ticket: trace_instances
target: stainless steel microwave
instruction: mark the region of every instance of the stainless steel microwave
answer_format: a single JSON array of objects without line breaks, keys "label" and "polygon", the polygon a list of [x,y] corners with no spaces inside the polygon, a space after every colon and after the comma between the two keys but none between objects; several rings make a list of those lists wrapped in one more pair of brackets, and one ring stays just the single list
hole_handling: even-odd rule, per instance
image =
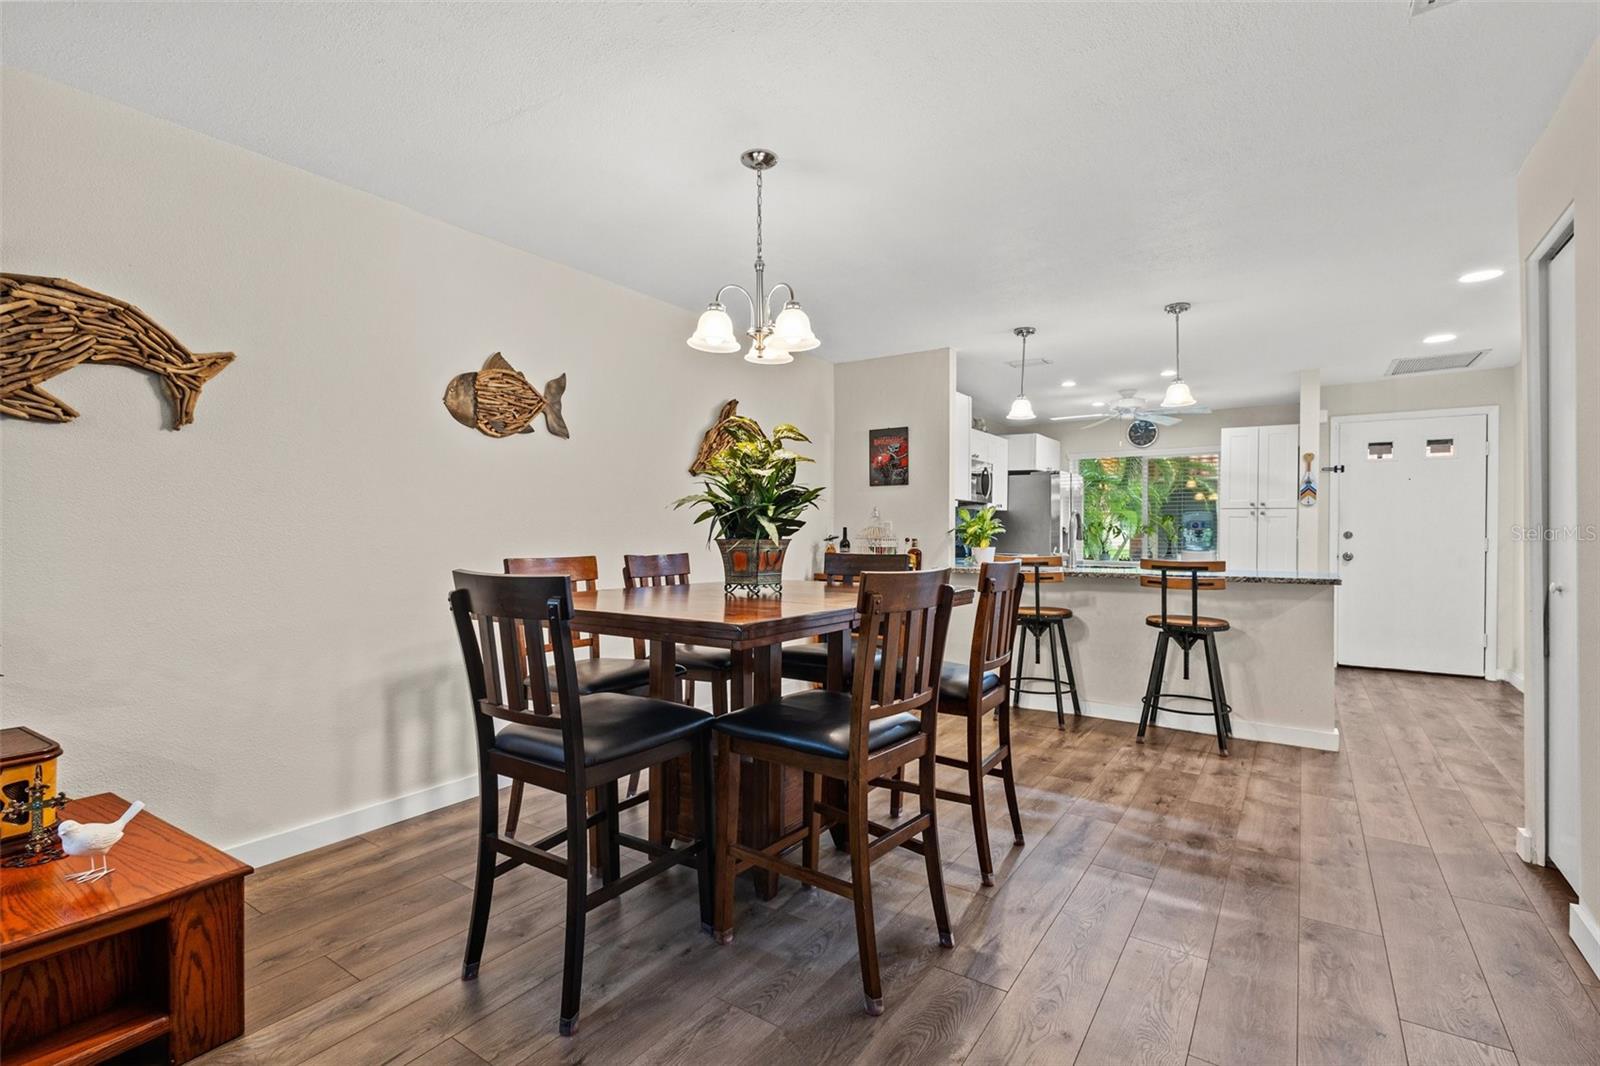
[{"label": "stainless steel microwave", "polygon": [[994,479],[995,475],[992,463],[974,456],[971,463],[971,481],[968,502],[987,504],[993,501]]}]

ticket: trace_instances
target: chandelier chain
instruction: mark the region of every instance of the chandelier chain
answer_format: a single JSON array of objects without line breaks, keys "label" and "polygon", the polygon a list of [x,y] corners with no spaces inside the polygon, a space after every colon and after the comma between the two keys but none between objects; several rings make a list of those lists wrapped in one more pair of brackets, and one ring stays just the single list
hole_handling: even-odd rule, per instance
[{"label": "chandelier chain", "polygon": [[759,264],[763,257],[763,174],[762,170],[757,170],[756,175],[757,192],[756,201],[756,212],[757,260]]}]

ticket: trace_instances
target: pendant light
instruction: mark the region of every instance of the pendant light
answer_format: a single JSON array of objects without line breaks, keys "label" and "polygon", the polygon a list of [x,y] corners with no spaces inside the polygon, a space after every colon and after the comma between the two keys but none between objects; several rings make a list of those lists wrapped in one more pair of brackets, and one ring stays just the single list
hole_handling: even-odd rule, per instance
[{"label": "pendant light", "polygon": [[1191,306],[1188,302],[1176,302],[1165,305],[1164,310],[1174,316],[1175,338],[1175,375],[1168,387],[1160,406],[1164,408],[1177,408],[1193,406],[1197,402],[1189,387],[1185,382],[1181,370],[1181,343],[1180,322],[1181,314],[1189,310]]},{"label": "pendant light", "polygon": [[[766,149],[751,149],[741,154],[741,163],[756,173],[756,228],[755,291],[760,300],[738,284],[724,285],[700,316],[695,331],[687,341],[689,346],[701,351],[726,354],[739,351],[742,344],[735,335],[733,323],[721,301],[722,294],[733,288],[745,295],[750,308],[750,327],[746,331],[752,342],[744,360],[759,365],[779,365],[793,362],[792,352],[812,350],[821,344],[813,332],[807,315],[796,299],[792,286],[779,282],[770,290],[764,289],[763,227],[763,174],[779,162],[776,154]],[[777,316],[772,315],[773,299],[782,288],[788,296]]]},{"label": "pendant light", "polygon": [[1030,401],[1025,393],[1026,349],[1027,338],[1035,333],[1036,329],[1030,326],[1022,326],[1013,328],[1013,333],[1022,340],[1022,356],[1019,380],[1019,392],[1006,417],[1012,421],[1032,421],[1036,417]]}]

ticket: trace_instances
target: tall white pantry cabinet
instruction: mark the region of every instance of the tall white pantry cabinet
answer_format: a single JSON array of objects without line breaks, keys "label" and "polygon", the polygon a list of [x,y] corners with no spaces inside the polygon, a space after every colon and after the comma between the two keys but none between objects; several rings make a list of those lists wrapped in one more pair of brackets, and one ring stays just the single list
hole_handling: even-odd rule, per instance
[{"label": "tall white pantry cabinet", "polygon": [[1221,436],[1218,517],[1218,553],[1234,570],[1297,571],[1298,475],[1299,452],[1298,425],[1223,428]]}]

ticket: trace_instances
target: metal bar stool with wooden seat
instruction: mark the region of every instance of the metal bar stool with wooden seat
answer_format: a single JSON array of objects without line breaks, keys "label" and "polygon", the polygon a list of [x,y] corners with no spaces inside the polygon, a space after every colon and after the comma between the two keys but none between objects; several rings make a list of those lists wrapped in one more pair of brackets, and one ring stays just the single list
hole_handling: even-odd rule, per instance
[{"label": "metal bar stool with wooden seat", "polygon": [[[1225,562],[1218,560],[1192,561],[1143,559],[1140,568],[1158,573],[1140,576],[1141,586],[1161,588],[1161,612],[1146,617],[1146,624],[1159,631],[1137,736],[1142,744],[1147,727],[1155,725],[1158,712],[1213,716],[1220,753],[1226,758],[1231,731],[1231,707],[1227,697],[1214,635],[1231,628],[1227,620],[1199,614],[1198,593],[1201,589],[1218,590],[1226,588]],[[1208,696],[1162,692],[1169,645],[1175,641],[1183,652],[1183,679],[1189,679],[1189,653],[1196,643],[1204,646],[1208,687]],[[1189,613],[1176,615],[1169,611],[1168,590],[1189,591]],[[1163,700],[1188,700],[1209,704],[1208,710],[1192,710],[1164,705]]]},{"label": "metal bar stool with wooden seat", "polygon": [[[881,648],[882,669],[855,671],[850,693],[809,689],[712,719],[717,741],[717,888],[714,929],[719,943],[733,939],[733,884],[739,871],[755,866],[849,898],[854,906],[865,1010],[876,1016],[883,1008],[870,871],[872,861],[901,846],[924,856],[938,941],[944,948],[955,946],[943,885],[937,826],[935,772],[938,683],[953,595],[946,570],[901,573],[867,572],[860,579],[857,655],[870,656]],[[760,850],[738,844],[740,756],[800,769],[803,776],[803,825]],[[818,869],[820,833],[830,823],[846,824],[852,876],[846,881]],[[917,793],[916,811],[888,826],[869,819],[868,796],[873,787]],[[824,777],[844,783],[843,809],[823,801],[820,792]],[[914,761],[920,766],[916,784],[891,781],[890,774]],[[802,845],[802,865],[783,859],[784,851]]]},{"label": "metal bar stool with wooden seat", "polygon": [[[587,912],[677,865],[692,866],[698,872],[701,927],[709,932],[713,916],[710,714],[675,702],[617,693],[585,693],[579,688],[573,650],[571,581],[565,577],[524,577],[456,571],[450,603],[467,673],[474,720],[480,782],[480,809],[475,883],[462,975],[465,981],[478,977],[496,878],[524,864],[563,877],[566,883],[565,938],[559,1032],[568,1037],[577,1029]],[[686,756],[693,764],[697,840],[683,847],[664,846],[621,832],[618,814],[645,799],[618,800],[618,780],[630,773]],[[497,829],[499,777],[561,793],[565,800],[565,827],[527,843]],[[594,832],[601,886],[588,890],[590,834]],[[623,874],[620,855],[623,847],[645,853],[646,863]],[[543,654],[529,658],[523,649],[549,646],[555,654],[553,671],[546,670]],[[585,797],[599,795],[598,810],[590,814]],[[565,844],[565,856],[551,850]]]},{"label": "metal bar stool with wooden seat", "polygon": [[[573,648],[588,648],[587,656],[575,659],[577,691],[584,694],[621,692],[647,695],[650,682],[650,663],[647,657],[626,658],[601,656],[599,634],[573,633]],[[598,560],[592,556],[506,558],[502,561],[507,575],[568,577],[577,591],[593,591],[598,584]],[[518,823],[523,795],[523,782],[513,780],[511,790],[506,833],[513,833]],[[631,796],[638,786],[636,780],[630,788]],[[549,676],[553,684],[553,666]]]},{"label": "metal bar stool with wooden seat", "polygon": [[[936,789],[936,798],[970,804],[982,885],[994,884],[983,786],[986,776],[998,776],[1002,781],[1014,835],[1014,846],[1023,846],[1024,840],[1015,784],[1010,733],[1011,704],[1009,687],[1015,620],[1022,589],[1022,569],[1019,561],[984,563],[978,576],[978,597],[968,664],[946,663],[940,674],[938,712],[966,718],[967,738],[965,757],[938,754],[936,763],[964,770],[968,777],[967,793]],[[993,711],[999,736],[995,750],[983,753],[983,721]],[[980,684],[972,685],[971,678],[980,678]]]},{"label": "metal bar stool with wooden seat", "polygon": [[[726,713],[734,670],[733,654],[730,650],[679,644],[676,648],[676,660],[691,696],[685,701],[693,706],[693,686],[701,681],[710,685],[714,715]],[[690,561],[687,552],[656,555],[624,555],[623,584],[627,588],[688,585],[690,577]],[[635,657],[647,659],[646,641],[634,640]]]},{"label": "metal bar stool with wooden seat", "polygon": [[[872,571],[910,571],[910,556],[905,554],[852,553],[831,553],[824,556],[823,581],[831,585],[854,586],[861,574]],[[788,679],[804,681],[819,685],[827,683],[827,645],[821,642],[807,641],[783,645],[781,676]],[[850,678],[851,658],[846,659],[846,681]]]},{"label": "metal bar stool with wooden seat", "polygon": [[[1062,555],[997,556],[997,560],[1020,562],[1023,566],[1022,580],[1033,587],[1032,602],[1019,604],[1016,620],[1017,647],[1012,669],[1013,705],[1019,705],[1022,694],[1054,695],[1059,728],[1065,728],[1063,695],[1070,696],[1074,718],[1082,715],[1066,624],[1074,616],[1070,607],[1042,604],[1041,584],[1064,582]],[[1049,637],[1051,677],[1023,673],[1025,645],[1030,634],[1034,643],[1034,664],[1041,663],[1041,636]],[[1067,684],[1062,683],[1061,672],[1064,664]],[[1024,687],[1028,683],[1050,687]]]}]

